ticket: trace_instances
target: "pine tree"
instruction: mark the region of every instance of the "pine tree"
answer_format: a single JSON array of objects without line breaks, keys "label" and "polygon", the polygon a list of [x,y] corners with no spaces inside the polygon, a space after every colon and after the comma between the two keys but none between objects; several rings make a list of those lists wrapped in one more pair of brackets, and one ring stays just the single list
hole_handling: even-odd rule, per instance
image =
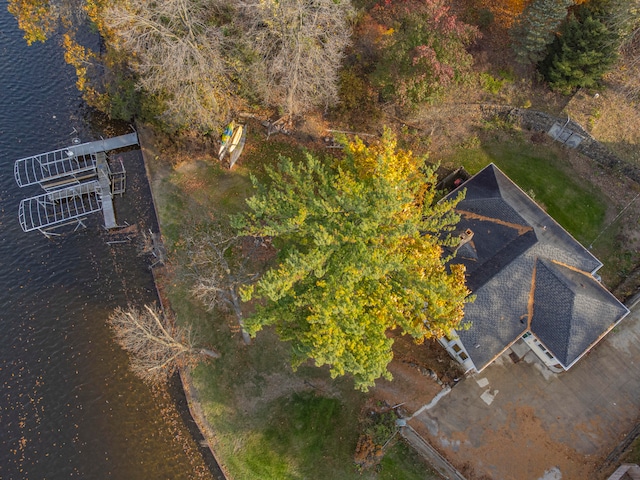
[{"label": "pine tree", "polygon": [[434,167],[425,166],[424,159],[396,148],[396,139],[387,131],[379,144],[367,147],[360,141],[344,142],[345,158],[328,164],[309,154],[304,162],[297,164],[283,158],[278,168],[269,170],[270,183],[267,187],[253,179],[259,192],[247,201],[251,212],[234,218],[235,226],[248,235],[274,237],[274,244],[282,245],[279,265],[266,273],[255,287],[244,290],[244,299],[263,299],[262,305],[244,324],[251,336],[267,325],[273,325],[282,340],[291,342],[294,366],[312,358],[318,366],[330,364],[332,376],[352,374],[358,388],[365,390],[379,377],[391,378],[386,368],[393,356],[391,331],[411,335],[417,342],[447,333],[462,321],[464,303],[469,293],[464,283],[464,267],[460,265],[445,266],[442,245],[451,241],[446,234],[459,219],[453,211],[456,201],[434,203],[437,180]]},{"label": "pine tree", "polygon": [[566,19],[569,7],[574,4],[574,0],[535,0],[527,6],[510,31],[510,35],[513,42],[512,46],[518,62],[524,64],[537,63],[545,57],[547,46],[553,42],[555,33],[562,22]]},{"label": "pine tree", "polygon": [[618,42],[617,36],[608,29],[606,25],[592,15],[588,8],[582,8],[577,16],[572,16],[564,25],[550,49],[550,53],[541,65],[540,69],[552,88],[565,93],[569,93],[576,88],[580,87],[593,88],[598,86],[603,76],[616,60],[616,53]]}]

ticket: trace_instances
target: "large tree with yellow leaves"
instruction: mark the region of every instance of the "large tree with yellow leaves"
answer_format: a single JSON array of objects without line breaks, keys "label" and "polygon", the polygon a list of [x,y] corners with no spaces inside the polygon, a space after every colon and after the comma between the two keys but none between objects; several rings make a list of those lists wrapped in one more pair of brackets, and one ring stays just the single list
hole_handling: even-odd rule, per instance
[{"label": "large tree with yellow leaves", "polygon": [[357,388],[365,390],[379,377],[392,378],[386,368],[392,358],[393,332],[411,335],[418,343],[430,337],[443,335],[459,325],[463,317],[463,306],[469,293],[464,282],[464,266],[447,265],[442,246],[453,241],[446,232],[451,231],[458,219],[453,210],[458,200],[436,203],[436,178],[434,167],[425,165],[425,159],[397,148],[394,136],[387,131],[379,143],[367,147],[362,141],[344,142],[344,156],[338,160],[322,160],[310,154],[299,164],[282,157],[277,168],[268,170],[269,183],[253,182],[258,192],[248,200],[249,212],[233,219],[235,224],[244,234],[272,237],[280,248],[279,264],[267,272],[258,283],[244,291],[244,300],[261,299],[257,312],[245,321],[245,327],[252,336],[266,326],[273,326],[282,339],[291,343],[294,367],[311,358],[317,366],[330,365],[332,376],[352,374]]}]

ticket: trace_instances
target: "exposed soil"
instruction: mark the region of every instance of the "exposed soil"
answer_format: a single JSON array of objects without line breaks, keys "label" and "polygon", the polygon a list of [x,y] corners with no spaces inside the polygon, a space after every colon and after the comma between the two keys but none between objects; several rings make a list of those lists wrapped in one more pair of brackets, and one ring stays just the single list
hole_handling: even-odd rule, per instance
[{"label": "exposed soil", "polygon": [[402,405],[398,412],[403,416],[409,416],[432,399],[444,386],[453,384],[462,374],[458,363],[454,361],[436,340],[426,340],[423,345],[418,345],[410,338],[406,336],[396,338],[394,345],[394,359],[388,367],[393,377],[393,382],[382,379],[377,381],[375,388],[371,389],[371,394],[375,400],[385,403],[389,406]]},{"label": "exposed soil", "polygon": [[[471,425],[464,431],[460,431],[452,441],[457,445],[449,454],[450,459],[468,480],[482,480],[494,478],[504,480],[514,480],[547,478],[588,479],[596,467],[595,459],[588,459],[576,452],[566,445],[553,440],[544,428],[531,407],[522,406],[510,410],[509,417],[498,428],[494,425]],[[471,429],[482,432],[482,443],[476,446],[469,441],[469,433]],[[561,473],[561,477],[553,477],[551,471],[544,471],[539,465],[555,465]],[[412,426],[425,438],[429,438],[429,433],[420,422],[412,422]],[[499,465],[501,470],[487,470],[485,465]]]}]

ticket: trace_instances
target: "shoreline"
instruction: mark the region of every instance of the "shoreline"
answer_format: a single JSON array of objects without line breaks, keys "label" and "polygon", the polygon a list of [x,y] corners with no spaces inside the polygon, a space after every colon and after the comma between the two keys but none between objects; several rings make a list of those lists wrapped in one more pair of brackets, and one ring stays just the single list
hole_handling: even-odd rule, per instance
[{"label": "shoreline", "polygon": [[[213,448],[217,440],[213,428],[206,419],[190,373],[187,369],[178,369],[179,385],[174,385],[182,390],[176,394],[184,396],[186,405],[180,405],[180,398],[174,398],[177,409],[194,440],[199,446],[204,461],[215,480],[228,480],[229,476],[226,469],[217,456]],[[157,171],[151,167],[150,158],[155,159],[159,157],[153,138],[148,138],[154,134],[149,127],[136,123],[135,125],[147,179],[150,188],[152,205],[160,236],[160,243],[162,243],[162,229],[156,204],[156,190],[153,183],[162,180],[161,175],[156,177]],[[163,304],[166,300],[161,294],[161,288],[155,271],[152,267],[151,271],[156,292],[162,309],[171,309],[170,305]],[[186,413],[194,424],[189,426],[189,419],[185,418]],[[173,385],[169,385],[170,390]]]}]

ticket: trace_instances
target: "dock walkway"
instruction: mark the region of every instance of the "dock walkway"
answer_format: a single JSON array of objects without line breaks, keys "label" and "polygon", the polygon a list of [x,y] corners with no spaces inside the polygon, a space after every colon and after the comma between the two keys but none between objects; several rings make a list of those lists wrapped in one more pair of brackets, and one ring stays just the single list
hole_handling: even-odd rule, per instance
[{"label": "dock walkway", "polygon": [[39,184],[47,193],[22,200],[19,209],[19,220],[23,231],[39,230],[46,235],[48,230],[63,225],[75,222],[81,225],[86,215],[102,210],[106,230],[117,227],[113,202],[113,192],[122,193],[124,189],[124,169],[114,175],[110,169],[105,152],[138,144],[138,135],[134,133],[77,145],[20,159],[15,162],[14,173],[17,184],[21,187]]}]

